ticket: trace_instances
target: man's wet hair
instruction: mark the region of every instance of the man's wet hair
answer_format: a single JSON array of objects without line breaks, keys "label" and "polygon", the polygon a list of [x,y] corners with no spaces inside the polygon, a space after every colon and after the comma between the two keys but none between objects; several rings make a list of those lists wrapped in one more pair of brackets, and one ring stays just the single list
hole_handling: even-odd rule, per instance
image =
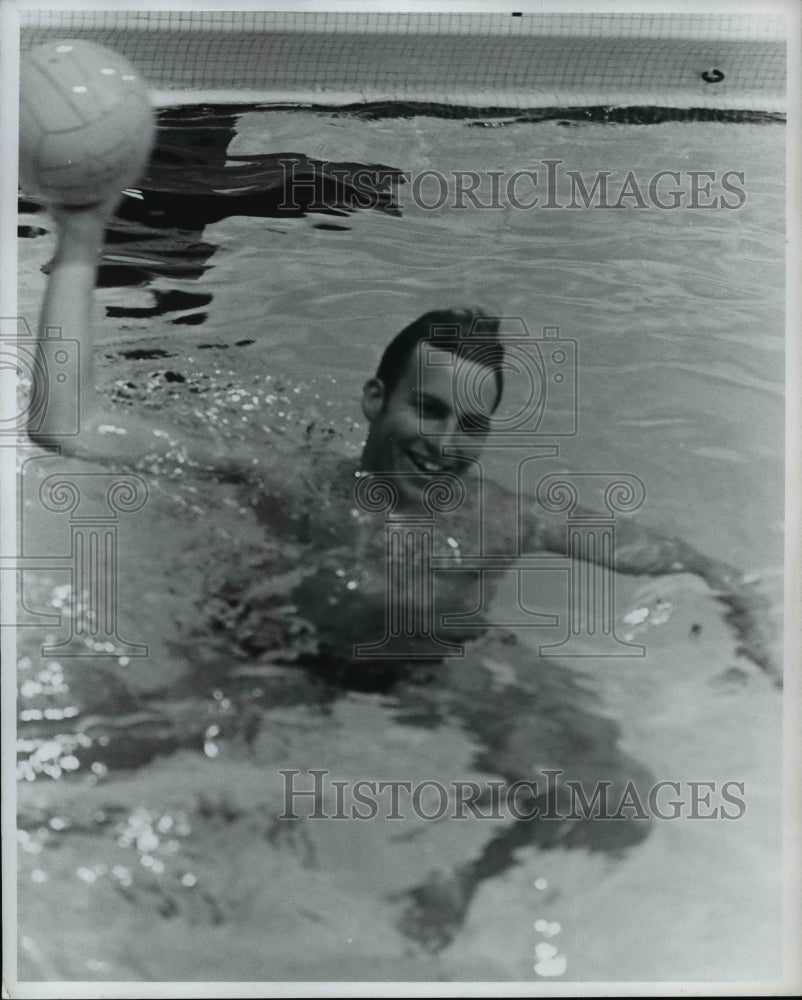
[{"label": "man's wet hair", "polygon": [[479,307],[436,310],[427,312],[399,332],[386,347],[375,376],[384,384],[385,398],[389,398],[399,381],[408,361],[421,341],[428,340],[432,345],[452,352],[457,358],[478,363],[491,370],[495,379],[497,394],[492,410],[496,409],[502,397],[504,347],[499,335],[500,321]]}]

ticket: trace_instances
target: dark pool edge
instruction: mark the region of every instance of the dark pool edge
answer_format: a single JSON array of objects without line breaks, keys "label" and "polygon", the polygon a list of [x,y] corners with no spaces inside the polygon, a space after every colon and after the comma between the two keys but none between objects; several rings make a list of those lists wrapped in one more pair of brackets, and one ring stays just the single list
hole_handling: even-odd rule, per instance
[{"label": "dark pool edge", "polygon": [[176,105],[159,110],[159,119],[167,119],[176,114],[185,119],[189,110],[202,120],[219,115],[228,116],[254,112],[305,111],[335,117],[346,117],[364,120],[397,119],[424,117],[464,121],[471,126],[486,127],[553,121],[575,124],[590,123],[650,125],[671,122],[709,122],[761,124],[786,123],[786,113],[747,109],[675,108],[649,105],[615,106],[609,105],[523,109],[493,106],[481,107],[424,102],[378,102],[351,103],[335,106],[304,102],[210,103]]}]

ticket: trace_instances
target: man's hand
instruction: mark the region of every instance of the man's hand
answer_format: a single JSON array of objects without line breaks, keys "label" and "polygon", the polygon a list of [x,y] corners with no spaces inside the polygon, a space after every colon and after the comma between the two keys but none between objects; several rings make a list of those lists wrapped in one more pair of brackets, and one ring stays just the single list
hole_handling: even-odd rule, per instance
[{"label": "man's hand", "polygon": [[50,213],[60,226],[68,224],[73,220],[82,220],[93,219],[98,220],[104,224],[112,217],[116,208],[123,200],[123,192],[116,192],[108,197],[91,204],[83,205],[64,205],[54,204],[49,206]]},{"label": "man's hand", "polygon": [[57,247],[53,262],[54,268],[60,264],[87,263],[94,268],[103,245],[103,239],[105,228],[121,198],[120,192],[112,197],[92,205],[83,206],[61,205],[50,206],[50,212],[58,227]]},{"label": "man's hand", "polygon": [[772,628],[772,608],[758,578],[744,573],[726,564],[711,560],[707,560],[700,556],[698,569],[694,570],[708,583],[718,600],[728,608],[726,617],[734,629],[740,641],[737,651],[760,667],[780,686],[782,682],[782,670],[773,657],[772,648],[777,645],[776,630]]}]

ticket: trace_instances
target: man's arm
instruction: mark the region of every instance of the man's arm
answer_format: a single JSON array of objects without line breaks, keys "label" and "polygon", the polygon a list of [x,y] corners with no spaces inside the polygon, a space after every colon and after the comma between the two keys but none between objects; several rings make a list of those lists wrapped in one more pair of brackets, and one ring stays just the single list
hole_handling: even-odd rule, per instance
[{"label": "man's arm", "polygon": [[[114,205],[107,203],[87,208],[54,208],[53,213],[59,225],[56,251],[48,281],[38,329],[37,356],[34,378],[42,378],[48,364],[42,345],[48,328],[59,328],[65,336],[78,341],[80,354],[79,385],[81,419],[79,434],[65,437],[60,433],[71,421],[72,414],[65,411],[73,403],[66,396],[50,395],[38,426],[29,428],[29,438],[45,448],[59,448],[63,454],[123,466],[134,465],[148,458],[174,459],[233,480],[245,479],[254,472],[254,458],[233,453],[230,446],[194,437],[128,411],[117,411],[109,407],[95,388],[91,315],[98,260],[106,222]],[[34,392],[45,393],[48,387],[34,385]]]},{"label": "man's arm", "polygon": [[[616,521],[615,570],[626,574],[655,576],[673,573],[692,573],[704,579],[719,601],[727,607],[727,618],[740,640],[739,651],[776,679],[781,675],[771,652],[775,637],[771,629],[771,607],[756,578],[731,565],[704,555],[683,540],[665,535],[625,517]],[[549,514],[539,516],[534,511],[527,525],[526,549],[536,548],[567,555],[567,535],[565,519]]]}]

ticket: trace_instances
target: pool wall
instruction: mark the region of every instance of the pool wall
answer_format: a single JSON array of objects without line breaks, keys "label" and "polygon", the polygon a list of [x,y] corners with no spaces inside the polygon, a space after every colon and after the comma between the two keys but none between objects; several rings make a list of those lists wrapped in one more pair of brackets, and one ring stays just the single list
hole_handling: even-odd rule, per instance
[{"label": "pool wall", "polygon": [[449,103],[472,107],[512,109],[612,105],[784,112],[785,108],[787,23],[784,12],[769,4],[750,13],[542,13],[527,9],[482,13],[433,12],[231,11],[84,11],[40,10],[20,12],[22,50],[59,38],[88,38],[127,55],[150,81],[155,102],[161,105],[212,100],[290,102],[332,106],[376,101]]}]

